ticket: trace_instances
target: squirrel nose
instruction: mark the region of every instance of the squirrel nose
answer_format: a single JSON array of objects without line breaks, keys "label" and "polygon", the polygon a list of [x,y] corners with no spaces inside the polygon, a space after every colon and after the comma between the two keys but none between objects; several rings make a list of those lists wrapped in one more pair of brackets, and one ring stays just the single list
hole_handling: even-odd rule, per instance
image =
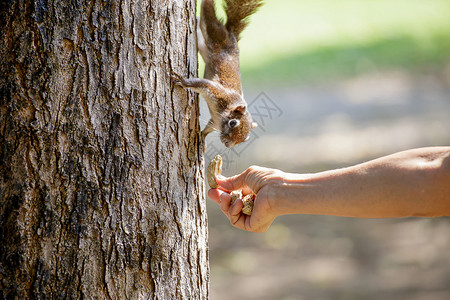
[{"label": "squirrel nose", "polygon": [[230,148],[234,146],[234,143],[230,142],[231,141],[227,141],[224,143],[227,148]]}]

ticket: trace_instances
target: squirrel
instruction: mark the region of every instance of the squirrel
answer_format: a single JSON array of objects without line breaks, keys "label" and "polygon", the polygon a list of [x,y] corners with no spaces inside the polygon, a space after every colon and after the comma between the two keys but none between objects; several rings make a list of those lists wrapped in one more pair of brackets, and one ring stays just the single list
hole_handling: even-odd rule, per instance
[{"label": "squirrel", "polygon": [[199,51],[205,63],[204,78],[185,78],[173,72],[172,78],[174,83],[184,88],[188,88],[202,95],[207,102],[211,117],[208,123],[202,132],[202,141],[204,141],[207,135],[216,130],[220,131],[220,140],[228,149],[248,139],[251,131],[257,124],[253,121],[242,92],[239,58],[239,52],[238,43],[241,33],[248,24],[248,17],[256,11],[262,4],[262,0],[224,0],[224,8],[227,18],[225,25],[217,19],[213,0],[203,0],[201,7],[200,25],[197,31]]}]

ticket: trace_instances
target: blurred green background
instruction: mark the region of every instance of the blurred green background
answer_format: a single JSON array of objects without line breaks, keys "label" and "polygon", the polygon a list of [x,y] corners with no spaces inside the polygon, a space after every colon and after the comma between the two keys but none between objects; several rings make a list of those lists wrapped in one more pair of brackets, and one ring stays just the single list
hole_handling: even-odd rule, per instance
[{"label": "blurred green background", "polygon": [[[219,152],[224,159],[224,175],[236,174],[253,164],[281,169],[288,172],[308,173],[343,167],[409,148],[450,144],[450,1],[446,0],[277,0],[268,1],[251,19],[249,27],[244,31],[240,42],[242,79],[249,108],[259,125],[248,142],[227,150],[221,145],[217,133],[207,137],[208,148],[205,158],[206,163]],[[233,228],[214,203],[208,200],[210,239],[211,279],[211,299],[450,299],[450,218],[372,220],[303,215],[279,217],[265,234],[246,233]],[[203,100],[201,120],[204,127],[209,117],[205,104]],[[200,62],[200,74],[204,70]]]},{"label": "blurred green background", "polygon": [[450,0],[394,0],[308,0],[304,1],[286,0],[267,1],[266,5],[252,20],[251,26],[243,35],[241,44],[244,76],[250,78],[251,84],[260,82],[280,84],[294,84],[299,80],[322,80],[326,78],[340,78],[344,76],[351,76],[373,71],[380,68],[402,68],[412,70],[425,66],[438,66],[450,58]]}]

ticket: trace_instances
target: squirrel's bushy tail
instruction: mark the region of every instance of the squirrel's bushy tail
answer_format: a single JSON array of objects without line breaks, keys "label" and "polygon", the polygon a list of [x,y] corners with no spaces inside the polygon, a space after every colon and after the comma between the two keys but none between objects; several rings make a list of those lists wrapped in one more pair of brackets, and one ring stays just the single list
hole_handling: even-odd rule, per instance
[{"label": "squirrel's bushy tail", "polygon": [[234,34],[237,39],[239,39],[239,35],[245,28],[249,24],[248,18],[251,14],[255,13],[258,8],[263,5],[263,0],[224,0],[224,7],[227,17],[226,28]]},{"label": "squirrel's bushy tail", "polygon": [[201,11],[200,26],[205,38],[206,43],[213,41],[220,44],[225,43],[227,39],[227,31],[223,24],[219,21],[217,17],[215,12],[214,1],[212,0],[202,0]]},{"label": "squirrel's bushy tail", "polygon": [[217,17],[215,12],[214,1],[212,0],[202,0],[200,24],[201,29],[204,34],[206,33],[205,40],[208,41],[213,41],[220,44],[226,45],[229,41],[228,33],[232,33],[237,41],[239,39],[239,35],[245,28],[248,24],[248,17],[252,14],[263,4],[263,0],[224,0],[224,9],[227,16],[227,20],[225,25],[220,22]]}]

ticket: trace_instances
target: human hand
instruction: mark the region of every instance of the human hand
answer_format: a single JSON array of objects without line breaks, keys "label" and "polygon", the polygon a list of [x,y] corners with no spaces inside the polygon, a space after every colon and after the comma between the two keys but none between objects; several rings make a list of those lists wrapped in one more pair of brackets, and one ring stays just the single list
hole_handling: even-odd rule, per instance
[{"label": "human hand", "polygon": [[[255,166],[251,166],[241,174],[227,178],[220,175],[215,178],[219,188],[209,190],[208,196],[218,204],[223,212],[228,218],[233,226],[244,230],[256,232],[265,232],[271,224],[275,218],[279,215],[276,208],[276,187],[282,185],[284,180],[284,174],[282,171]],[[244,196],[252,193],[256,195],[252,214],[249,216],[242,213],[243,204],[241,200],[235,202],[231,206],[231,191],[243,189],[242,190]]]}]

